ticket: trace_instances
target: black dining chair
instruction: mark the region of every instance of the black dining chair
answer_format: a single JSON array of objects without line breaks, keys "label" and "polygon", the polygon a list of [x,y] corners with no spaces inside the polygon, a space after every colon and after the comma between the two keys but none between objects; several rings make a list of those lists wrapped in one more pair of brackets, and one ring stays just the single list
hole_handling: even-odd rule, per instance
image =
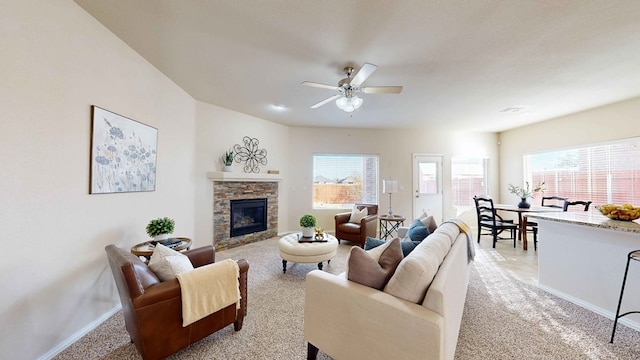
[{"label": "black dining chair", "polygon": [[541,206],[545,207],[561,208],[561,210],[564,206],[564,204],[567,200],[567,198],[555,196],[550,196],[546,197],[542,197],[541,204]]},{"label": "black dining chair", "polygon": [[571,201],[565,200],[563,208],[563,211],[568,211],[569,206],[581,206],[583,207],[583,211],[588,211],[589,207],[592,202],[593,201]]},{"label": "black dining chair", "polygon": [[[542,197],[541,202],[541,206],[554,208],[563,209],[563,211],[567,211],[565,207],[567,202],[567,198],[556,196],[549,196],[545,197]],[[534,241],[534,251],[537,251],[537,242],[538,224],[535,222],[527,222],[527,231],[531,231],[533,233]]]},{"label": "black dining chair", "polygon": [[[518,228],[518,224],[514,224],[513,220],[503,220],[496,212],[493,201],[489,196],[474,196],[474,201],[476,206],[478,226],[478,243],[480,243],[481,235],[491,235],[493,240],[493,248],[495,248],[498,240],[509,239],[513,239],[513,246],[516,247],[516,232]],[[511,237],[507,238],[498,237],[504,231],[509,231]],[[488,230],[488,232],[482,233],[483,229]]]}]

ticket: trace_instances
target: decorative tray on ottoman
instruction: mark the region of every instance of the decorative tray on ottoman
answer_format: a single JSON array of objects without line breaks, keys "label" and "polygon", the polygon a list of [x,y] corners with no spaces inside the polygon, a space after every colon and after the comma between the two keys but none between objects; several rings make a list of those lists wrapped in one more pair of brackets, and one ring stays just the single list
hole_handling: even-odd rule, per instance
[{"label": "decorative tray on ottoman", "polygon": [[319,236],[305,237],[301,236],[301,234],[298,234],[298,242],[301,243],[311,243],[324,242],[328,242],[328,237],[323,233],[320,238]]}]

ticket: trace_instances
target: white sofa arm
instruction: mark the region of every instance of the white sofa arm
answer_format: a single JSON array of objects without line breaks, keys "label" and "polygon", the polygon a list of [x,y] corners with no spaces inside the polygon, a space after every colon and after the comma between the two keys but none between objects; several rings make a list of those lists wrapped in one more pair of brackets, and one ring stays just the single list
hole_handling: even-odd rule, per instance
[{"label": "white sofa arm", "polygon": [[443,334],[444,320],[440,315],[418,304],[411,303],[388,294],[350,281],[343,277],[317,270],[313,270],[306,276],[304,328],[305,340],[333,358],[340,359],[442,359],[444,346]]}]

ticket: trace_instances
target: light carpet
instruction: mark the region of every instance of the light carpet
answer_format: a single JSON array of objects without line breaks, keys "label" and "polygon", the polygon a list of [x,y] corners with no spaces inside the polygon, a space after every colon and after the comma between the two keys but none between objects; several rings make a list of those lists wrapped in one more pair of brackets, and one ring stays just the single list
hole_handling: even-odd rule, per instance
[{"label": "light carpet", "polygon": [[[614,344],[609,344],[612,321],[552,295],[514,278],[499,266],[495,250],[478,247],[475,261],[471,268],[471,276],[455,359],[640,359],[640,333],[623,325],[619,326]],[[303,337],[304,277],[310,271],[317,268],[315,264],[301,264],[289,263],[287,273],[282,274],[282,264],[277,247],[276,238],[216,253],[216,260],[246,258],[250,264],[248,276],[248,313],[241,331],[235,332],[232,325],[173,355],[170,359],[306,359],[306,344]],[[118,312],[91,332],[58,355],[55,359],[137,359],[141,358],[126,332],[122,313]],[[344,271],[346,257],[351,246],[344,243],[339,246],[337,255],[323,270],[336,274]],[[320,351],[318,359],[325,360],[330,358]]]}]

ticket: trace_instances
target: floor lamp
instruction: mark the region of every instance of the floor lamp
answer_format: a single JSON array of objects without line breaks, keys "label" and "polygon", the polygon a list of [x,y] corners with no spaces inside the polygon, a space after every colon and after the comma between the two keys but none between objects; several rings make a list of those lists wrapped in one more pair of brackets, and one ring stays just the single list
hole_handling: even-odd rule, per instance
[{"label": "floor lamp", "polygon": [[389,195],[389,204],[388,215],[389,217],[393,217],[393,215],[391,203],[391,197],[392,193],[397,193],[398,191],[398,184],[397,180],[393,180],[389,179],[391,180],[383,180],[383,193],[388,193]]}]

